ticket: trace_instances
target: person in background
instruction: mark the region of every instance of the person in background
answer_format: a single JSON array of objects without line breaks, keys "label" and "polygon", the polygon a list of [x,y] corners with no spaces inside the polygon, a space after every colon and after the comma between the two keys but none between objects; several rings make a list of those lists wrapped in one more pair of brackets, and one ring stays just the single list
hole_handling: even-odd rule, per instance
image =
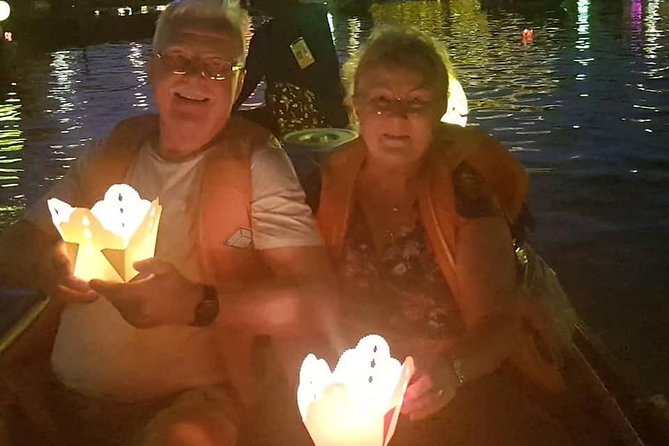
[{"label": "person in background", "polygon": [[543,354],[538,340],[550,338],[550,329],[540,333],[526,318],[525,298],[521,297],[514,246],[524,234],[510,230],[521,217],[529,180],[521,165],[494,139],[479,130],[440,123],[448,101],[448,76],[445,49],[428,37],[409,28],[389,27],[376,29],[357,57],[350,62],[350,101],[359,123],[360,137],[331,154],[323,169],[317,217],[323,238],[337,266],[342,286],[343,332],[351,337],[350,343],[368,333],[382,334],[389,342],[394,357],[412,356],[416,361],[417,373],[407,389],[402,410],[409,420],[401,421],[392,443],[397,444],[489,445],[564,445],[572,443],[561,425],[526,395],[540,389],[547,394],[558,394],[565,386],[553,356]]},{"label": "person in background", "polygon": [[[247,71],[243,86],[234,108],[239,108],[254,90],[261,80],[265,80],[267,87],[265,93],[265,106],[262,117],[257,119],[279,137],[296,130],[321,127],[334,127],[345,128],[348,124],[348,115],[343,103],[343,89],[340,77],[339,63],[332,39],[327,16],[326,4],[295,0],[251,0],[250,5],[251,10],[272,17],[270,21],[258,27],[250,41],[246,64]],[[257,110],[252,110],[248,116],[259,115]]]},{"label": "person in background", "polygon": [[[51,359],[35,371],[18,362],[7,364],[4,355],[0,384],[7,386],[18,404],[25,403],[22,421],[42,423],[30,426],[19,444],[160,445],[237,445],[248,409],[254,407],[259,391],[259,368],[252,366],[261,336],[287,340],[321,331],[334,316],[333,283],[328,257],[290,163],[275,139],[264,129],[230,114],[243,82],[244,46],[241,10],[214,0],[183,0],[171,3],[157,21],[148,73],[159,115],[145,115],[121,121],[107,137],[84,153],[63,179],[42,199],[28,209],[24,217],[3,233],[0,242],[0,279],[4,285],[37,286],[52,297],[48,308],[34,329],[18,340],[18,349],[36,336],[56,336],[42,341]],[[75,278],[47,209],[46,199],[54,196],[75,206],[90,207],[114,183],[129,183],[146,199],[160,198],[162,213],[154,257],[134,264],[140,275],[129,283],[117,284],[94,280],[87,282]],[[42,394],[35,390],[40,375],[50,369]],[[41,427],[49,432],[37,439]]]}]

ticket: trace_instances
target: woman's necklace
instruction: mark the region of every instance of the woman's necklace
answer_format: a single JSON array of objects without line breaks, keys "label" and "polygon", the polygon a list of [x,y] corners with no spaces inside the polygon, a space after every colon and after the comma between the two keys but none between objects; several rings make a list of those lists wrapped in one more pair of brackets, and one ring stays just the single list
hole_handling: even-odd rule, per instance
[{"label": "woman's necklace", "polygon": [[386,247],[413,230],[417,219],[417,210],[416,205],[417,195],[413,186],[406,184],[402,187],[392,184],[388,188],[381,184],[363,180],[358,183],[357,192],[357,199],[377,250],[377,252],[382,252]]}]

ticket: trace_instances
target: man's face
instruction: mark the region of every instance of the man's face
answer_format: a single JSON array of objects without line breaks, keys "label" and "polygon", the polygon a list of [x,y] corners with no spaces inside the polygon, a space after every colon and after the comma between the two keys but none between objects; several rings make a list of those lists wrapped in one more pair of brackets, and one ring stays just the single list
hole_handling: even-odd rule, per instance
[{"label": "man's face", "polygon": [[[205,66],[223,66],[239,64],[243,54],[243,50],[239,41],[230,35],[184,27],[173,29],[157,51],[160,55],[152,59],[149,68],[149,76],[156,105],[160,114],[161,131],[169,134],[171,138],[177,138],[185,148],[204,145],[213,139],[226,125],[231,113],[232,106],[239,92],[243,76],[241,71],[225,70],[224,79],[213,79],[201,72],[206,71]],[[187,70],[175,69],[174,61],[181,62],[176,65],[188,66]]]}]

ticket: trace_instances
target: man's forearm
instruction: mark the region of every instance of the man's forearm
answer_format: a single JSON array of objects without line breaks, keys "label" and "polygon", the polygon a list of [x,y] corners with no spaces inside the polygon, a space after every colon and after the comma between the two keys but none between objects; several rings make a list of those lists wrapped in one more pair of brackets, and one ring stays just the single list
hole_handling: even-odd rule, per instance
[{"label": "man's forearm", "polygon": [[291,283],[276,280],[242,289],[224,288],[217,288],[220,305],[220,311],[217,323],[227,327],[246,329],[255,333],[276,336],[304,335],[310,333],[328,332],[334,329],[337,311],[337,294],[333,284],[326,281],[321,282]]}]

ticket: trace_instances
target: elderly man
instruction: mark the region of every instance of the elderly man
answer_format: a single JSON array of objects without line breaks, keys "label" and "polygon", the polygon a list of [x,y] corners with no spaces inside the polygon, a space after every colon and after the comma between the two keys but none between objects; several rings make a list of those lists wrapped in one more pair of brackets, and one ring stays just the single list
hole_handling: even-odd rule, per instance
[{"label": "elderly man", "polygon": [[[108,137],[89,150],[43,200],[29,208],[24,218],[2,234],[3,282],[18,285],[38,285],[62,308],[51,354],[52,403],[64,405],[59,411],[70,425],[63,432],[76,434],[73,444],[128,444],[132,438],[148,445],[225,445],[237,443],[240,408],[252,404],[256,387],[250,363],[258,335],[297,337],[327,326],[332,292],[329,264],[303,194],[287,158],[274,139],[262,128],[229,115],[243,81],[243,21],[236,8],[220,7],[220,1],[184,0],[170,4],[158,20],[149,72],[159,116],[143,116],[120,122]],[[86,208],[101,198],[111,183],[129,183],[146,199],[160,198],[163,209],[154,258],[134,264],[140,275],[128,284],[114,284],[96,280],[85,282],[75,278],[46,208],[46,198],[55,197]]]}]

